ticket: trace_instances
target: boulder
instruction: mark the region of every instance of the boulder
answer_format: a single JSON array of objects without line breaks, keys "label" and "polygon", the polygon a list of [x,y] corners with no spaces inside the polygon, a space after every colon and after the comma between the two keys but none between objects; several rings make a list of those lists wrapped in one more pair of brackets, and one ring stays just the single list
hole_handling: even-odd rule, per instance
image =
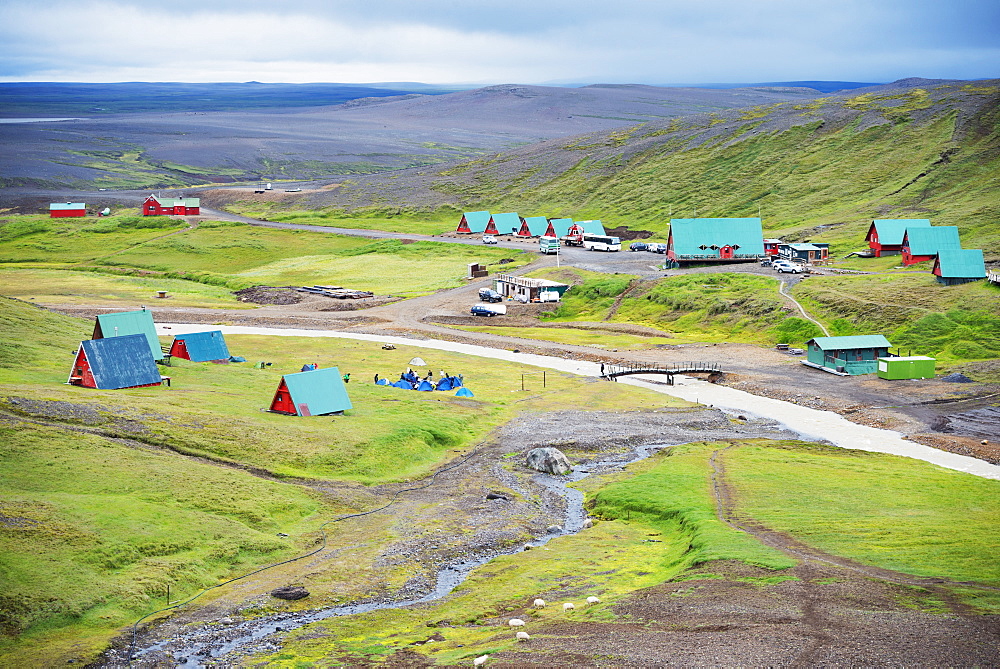
[{"label": "boulder", "polygon": [[545,473],[562,475],[570,473],[572,469],[566,456],[558,449],[551,447],[534,448],[526,454],[526,462],[527,466],[538,471]]},{"label": "boulder", "polygon": [[303,586],[284,586],[271,591],[271,595],[277,598],[287,600],[298,600],[306,597],[310,594]]}]

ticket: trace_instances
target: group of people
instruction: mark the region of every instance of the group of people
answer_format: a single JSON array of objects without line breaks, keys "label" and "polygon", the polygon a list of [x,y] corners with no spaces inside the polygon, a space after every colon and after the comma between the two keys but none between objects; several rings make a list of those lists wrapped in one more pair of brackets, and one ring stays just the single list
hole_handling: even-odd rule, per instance
[{"label": "group of people", "polygon": [[389,382],[388,379],[382,378],[376,373],[375,378],[375,385],[389,385],[400,388],[425,391],[438,390],[452,390],[463,386],[463,375],[452,376],[442,370],[437,381],[435,382],[433,373],[430,369],[424,377],[420,376],[409,367],[405,372],[401,373],[399,379],[395,382]]}]

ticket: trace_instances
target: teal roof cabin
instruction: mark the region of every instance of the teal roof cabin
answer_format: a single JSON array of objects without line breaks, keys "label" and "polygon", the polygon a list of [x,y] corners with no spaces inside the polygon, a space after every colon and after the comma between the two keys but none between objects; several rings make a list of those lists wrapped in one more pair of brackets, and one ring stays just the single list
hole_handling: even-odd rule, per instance
[{"label": "teal roof cabin", "polygon": [[955,285],[985,279],[987,275],[984,260],[983,251],[979,249],[951,249],[949,250],[941,250],[938,254],[932,272],[936,277],[938,282],[947,285]]},{"label": "teal roof cabin", "polygon": [[128,388],[160,385],[162,380],[156,361],[151,356],[145,337],[140,333],[107,338],[82,341],[79,348],[67,383],[90,388],[114,390]]},{"label": "teal roof cabin", "polygon": [[900,254],[904,235],[907,230],[920,227],[931,227],[929,219],[877,219],[872,221],[866,239],[874,253],[875,257]]},{"label": "teal roof cabin", "polygon": [[465,212],[462,217],[455,232],[464,233],[481,234],[485,232],[491,218],[490,211],[477,211],[475,212]]},{"label": "teal roof cabin", "polygon": [[270,407],[270,411],[289,415],[306,416],[316,416],[342,412],[353,408],[346,389],[346,385],[337,367],[329,367],[283,375]]},{"label": "teal roof cabin", "polygon": [[842,375],[854,375],[876,373],[878,365],[878,359],[887,357],[890,343],[883,335],[854,335],[852,336],[817,337],[807,341],[807,360],[802,363],[815,368],[832,370]]},{"label": "teal roof cabin", "polygon": [[909,228],[905,231],[901,245],[902,265],[907,266],[923,261],[933,260],[940,250],[952,250],[961,249],[961,245],[958,228],[954,226],[932,226],[928,227]]},{"label": "teal roof cabin", "polygon": [[522,222],[520,228],[517,233],[518,236],[527,237],[539,237],[544,236],[548,226],[548,219],[543,216],[534,216],[534,217],[521,218]]},{"label": "teal roof cabin", "polygon": [[521,224],[521,217],[516,213],[503,213],[492,215],[491,219],[492,229],[489,224],[485,232],[492,234],[511,234],[516,233],[520,230]]},{"label": "teal roof cabin", "polygon": [[154,360],[159,361],[163,359],[164,355],[157,335],[152,313],[144,309],[133,311],[101,314],[96,317],[95,327],[92,339],[99,339],[124,335],[139,334],[145,335]]},{"label": "teal roof cabin", "polygon": [[666,255],[673,263],[696,262],[738,262],[755,261],[765,255],[763,241],[761,218],[700,218],[696,219],[671,219]]}]

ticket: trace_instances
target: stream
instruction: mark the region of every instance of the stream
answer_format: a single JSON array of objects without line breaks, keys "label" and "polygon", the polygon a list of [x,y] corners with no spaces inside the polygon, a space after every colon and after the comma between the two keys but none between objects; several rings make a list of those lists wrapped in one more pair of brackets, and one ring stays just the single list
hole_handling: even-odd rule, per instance
[{"label": "stream", "polygon": [[[435,601],[446,596],[465,580],[474,569],[502,555],[514,554],[526,549],[523,545],[513,549],[447,565],[438,571],[434,588],[421,597],[397,601],[385,600],[349,604],[310,611],[291,612],[253,619],[226,626],[204,626],[174,635],[165,640],[136,650],[131,659],[140,663],[150,653],[166,654],[172,657],[176,667],[191,669],[205,666],[205,662],[215,662],[232,652],[265,639],[275,633],[289,631],[327,618],[367,613],[378,610],[400,608]],[[525,544],[535,549],[543,546],[555,537],[579,533],[588,517],[584,507],[584,493],[567,486],[589,476],[619,471],[628,465],[647,458],[667,445],[638,446],[630,453],[609,455],[579,466],[566,476],[536,474],[530,480],[563,499],[566,506],[561,532],[551,532]],[[277,650],[272,642],[263,648],[256,646],[251,650]]]}]

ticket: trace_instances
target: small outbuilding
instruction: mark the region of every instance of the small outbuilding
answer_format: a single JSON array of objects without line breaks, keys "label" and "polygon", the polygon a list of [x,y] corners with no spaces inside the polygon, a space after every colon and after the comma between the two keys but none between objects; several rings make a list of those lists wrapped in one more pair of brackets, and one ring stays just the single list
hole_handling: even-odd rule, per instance
[{"label": "small outbuilding", "polygon": [[880,378],[893,380],[934,378],[936,359],[926,356],[901,356],[899,357],[887,357],[878,359],[877,376]]},{"label": "small outbuilding", "polygon": [[217,330],[204,332],[175,335],[170,348],[170,356],[188,360],[195,362],[228,362],[230,354],[222,332]]},{"label": "small outbuilding", "polygon": [[947,285],[956,285],[985,279],[987,275],[984,260],[983,251],[979,249],[945,249],[938,252],[932,271],[938,282]]},{"label": "small outbuilding", "polygon": [[828,259],[829,255],[829,244],[825,243],[779,243],[778,247],[778,255],[782,258],[793,260],[799,260],[807,262],[820,262]]},{"label": "small outbuilding", "polygon": [[559,302],[564,293],[569,289],[569,285],[545,279],[523,277],[507,274],[496,274],[495,289],[500,295],[523,303],[534,302]]},{"label": "small outbuilding", "polygon": [[95,328],[92,336],[94,340],[134,334],[141,334],[146,337],[147,343],[154,360],[159,361],[165,357],[159,341],[151,312],[144,308],[136,311],[110,313],[98,315],[95,320]]},{"label": "small outbuilding", "polygon": [[161,385],[162,379],[157,364],[151,355],[144,334],[132,334],[109,338],[82,341],[79,348],[67,383],[97,389],[118,389]]},{"label": "small outbuilding", "polygon": [[469,234],[484,234],[491,219],[491,215],[489,211],[477,211],[473,212],[464,212],[455,232]]},{"label": "small outbuilding", "polygon": [[63,217],[86,217],[86,203],[76,203],[68,202],[66,203],[51,203],[49,206],[50,217],[54,218]]},{"label": "small outbuilding", "polygon": [[764,254],[769,257],[773,257],[778,255],[778,246],[784,243],[779,239],[763,239]]},{"label": "small outbuilding", "polygon": [[932,226],[928,227],[908,228],[904,234],[901,246],[902,264],[908,266],[920,262],[934,259],[940,250],[956,250],[961,248],[959,232],[957,226]]},{"label": "small outbuilding", "polygon": [[145,200],[141,206],[142,216],[165,215],[200,215],[200,198],[166,198],[151,194]]},{"label": "small outbuilding", "polygon": [[337,366],[283,375],[270,406],[270,411],[289,415],[304,416],[314,416],[340,413],[353,408],[341,375]]},{"label": "small outbuilding", "polygon": [[802,363],[815,368],[825,368],[844,375],[854,375],[874,373],[877,369],[878,358],[888,357],[888,350],[891,345],[883,335],[855,335],[850,336],[816,337],[807,342],[807,360]]},{"label": "small outbuilding", "polygon": [[875,256],[879,257],[900,254],[904,235],[908,229],[926,228],[931,226],[929,219],[876,219],[870,224],[866,239]]},{"label": "small outbuilding", "polygon": [[676,266],[688,262],[744,262],[757,260],[765,256],[763,241],[761,218],[699,218],[697,219],[672,219],[670,227],[666,252],[668,260]]}]

